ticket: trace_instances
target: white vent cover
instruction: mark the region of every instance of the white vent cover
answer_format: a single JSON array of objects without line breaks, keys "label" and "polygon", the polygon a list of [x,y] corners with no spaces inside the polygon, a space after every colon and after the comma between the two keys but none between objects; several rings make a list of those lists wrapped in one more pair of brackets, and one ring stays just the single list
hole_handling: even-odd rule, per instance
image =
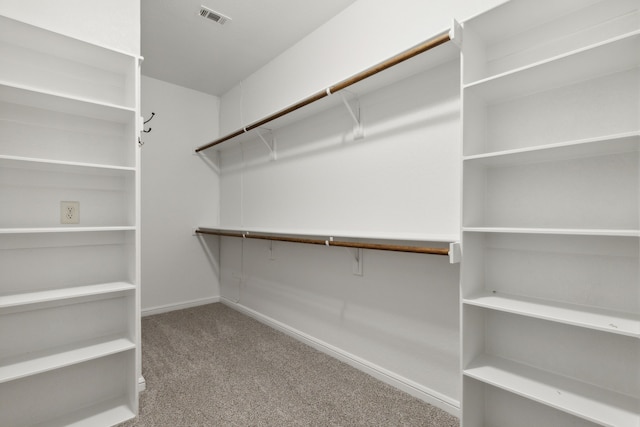
[{"label": "white vent cover", "polygon": [[215,22],[221,25],[225,25],[224,24],[232,19],[218,12],[212,10],[202,5],[200,9],[199,14],[201,17],[206,18]]}]

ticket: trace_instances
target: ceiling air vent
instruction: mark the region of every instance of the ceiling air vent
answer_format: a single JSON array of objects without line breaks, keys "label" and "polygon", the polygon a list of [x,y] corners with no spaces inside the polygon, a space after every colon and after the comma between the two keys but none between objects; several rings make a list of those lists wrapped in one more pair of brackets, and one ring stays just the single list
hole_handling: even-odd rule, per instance
[{"label": "ceiling air vent", "polygon": [[232,19],[218,12],[216,12],[202,5],[200,9],[199,15],[203,17],[213,21],[223,26],[226,22]]}]

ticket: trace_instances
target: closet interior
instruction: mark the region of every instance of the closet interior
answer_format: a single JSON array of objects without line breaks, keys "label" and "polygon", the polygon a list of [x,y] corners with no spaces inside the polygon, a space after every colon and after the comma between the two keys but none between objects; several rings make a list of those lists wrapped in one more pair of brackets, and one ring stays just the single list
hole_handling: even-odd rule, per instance
[{"label": "closet interior", "polygon": [[[541,4],[533,0],[510,0],[435,34],[423,43],[283,108],[189,150],[219,177],[219,218],[197,224],[190,230],[204,248],[217,244],[221,301],[313,343],[326,341],[319,323],[300,321],[300,314],[326,315],[330,328],[347,325],[354,329],[336,338],[347,356],[359,338],[370,353],[351,359],[460,417],[463,427],[531,425],[640,427],[640,3],[636,0],[565,0]],[[141,57],[0,16],[0,426],[114,425],[137,415],[139,392],[145,388],[140,359],[141,219]],[[420,373],[412,372],[411,362],[356,335],[372,309],[354,299],[366,284],[371,292],[387,292],[390,306],[412,296],[432,305],[415,322],[436,319],[421,331],[425,342],[410,341],[424,361]],[[351,279],[343,301],[332,283],[317,296],[306,282],[292,293],[287,280],[309,267],[306,263],[322,245],[337,252],[317,257],[348,269],[323,272],[328,280],[342,273]],[[376,327],[393,338],[408,325],[390,315]],[[433,267],[433,278],[413,277],[405,283],[383,270],[388,265],[416,276]],[[367,283],[367,270],[392,283]],[[420,310],[416,300],[407,302],[408,318]],[[442,301],[428,301],[428,292],[447,292]],[[301,333],[286,321],[299,321],[308,331]],[[285,295],[290,305],[283,308],[274,302]],[[379,254],[393,252],[392,262]],[[297,272],[275,271],[293,266]]]}]

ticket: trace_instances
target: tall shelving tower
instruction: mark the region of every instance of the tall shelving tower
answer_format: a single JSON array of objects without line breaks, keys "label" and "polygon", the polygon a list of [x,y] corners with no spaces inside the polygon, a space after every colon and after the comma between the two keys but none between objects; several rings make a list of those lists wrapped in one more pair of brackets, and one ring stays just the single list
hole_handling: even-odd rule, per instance
[{"label": "tall shelving tower", "polygon": [[[139,206],[139,153],[137,139],[139,128],[139,57],[82,41],[0,16],[0,294],[0,425],[114,425],[137,414],[140,367],[139,342],[140,227]],[[66,220],[63,202],[71,201],[73,211]]]},{"label": "tall shelving tower", "polygon": [[636,0],[538,2],[530,0],[513,0],[464,23],[463,64],[463,259],[461,275],[462,323],[463,426],[640,426],[640,295],[639,275],[640,89],[640,3]]}]

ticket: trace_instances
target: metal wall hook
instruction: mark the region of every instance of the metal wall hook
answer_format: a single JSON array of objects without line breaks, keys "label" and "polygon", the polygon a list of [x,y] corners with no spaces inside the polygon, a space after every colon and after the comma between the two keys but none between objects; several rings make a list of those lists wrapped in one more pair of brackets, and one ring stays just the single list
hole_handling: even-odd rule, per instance
[{"label": "metal wall hook", "polygon": [[[155,114],[154,112],[151,113],[151,117],[147,120],[143,121],[141,128],[142,128],[141,132],[147,133],[151,132],[152,128],[150,126],[148,130],[146,130],[144,129],[144,125],[149,122],[154,118]],[[138,144],[140,147],[144,145],[144,142],[140,139],[142,138],[138,137]],[[141,116],[140,119],[143,119]]]},{"label": "metal wall hook", "polygon": [[[144,125],[145,124],[149,122],[154,118],[155,114],[153,111],[151,114],[151,117],[147,120],[143,122],[143,125]],[[151,132],[152,128],[150,126],[148,130],[146,130],[145,131],[144,126],[142,132],[147,133]]]}]

